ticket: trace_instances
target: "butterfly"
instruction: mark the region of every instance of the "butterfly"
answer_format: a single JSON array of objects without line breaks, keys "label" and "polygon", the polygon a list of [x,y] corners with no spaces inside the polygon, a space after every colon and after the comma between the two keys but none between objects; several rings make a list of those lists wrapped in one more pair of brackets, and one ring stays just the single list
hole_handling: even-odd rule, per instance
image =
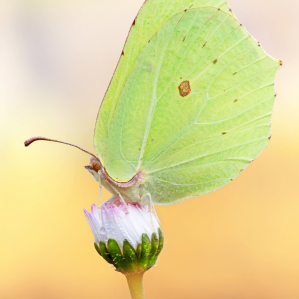
[{"label": "butterfly", "polygon": [[[266,148],[271,135],[271,117],[275,98],[274,79],[282,63],[266,54],[260,45],[245,29],[235,17],[225,1],[221,0],[146,0],[133,23],[116,69],[99,111],[95,127],[94,144],[97,156],[85,151],[91,155],[90,164],[86,167],[91,174],[113,194],[126,202],[151,203],[164,205],[176,203],[217,189],[229,183],[252,161]],[[41,137],[33,137],[25,142],[26,146],[37,140],[52,140]]]}]

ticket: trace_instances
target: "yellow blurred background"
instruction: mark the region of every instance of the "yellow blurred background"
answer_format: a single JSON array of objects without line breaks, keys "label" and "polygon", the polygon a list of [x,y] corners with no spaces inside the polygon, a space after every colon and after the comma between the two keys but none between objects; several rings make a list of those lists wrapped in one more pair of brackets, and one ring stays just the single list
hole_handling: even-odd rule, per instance
[{"label": "yellow blurred background", "polygon": [[[26,299],[95,298],[130,298],[125,278],[111,269],[102,258],[98,256],[93,246],[93,236],[83,213],[83,208],[89,208],[93,202],[99,203],[99,187],[83,167],[90,161],[88,156],[70,147],[46,142],[37,143],[28,148],[23,147],[24,140],[32,136],[40,135],[73,143],[93,152],[93,131],[98,110],[118,60],[130,26],[144,0],[0,0],[0,203],[0,298]],[[174,205],[156,207],[167,243],[157,266],[145,275],[146,298],[263,299],[299,299],[299,117],[299,0],[230,0],[229,4],[237,17],[269,54],[284,61],[284,66],[276,78],[277,99],[273,116],[273,135],[270,144],[263,154],[229,185],[215,192]],[[105,199],[109,198],[108,192],[104,192]]]}]

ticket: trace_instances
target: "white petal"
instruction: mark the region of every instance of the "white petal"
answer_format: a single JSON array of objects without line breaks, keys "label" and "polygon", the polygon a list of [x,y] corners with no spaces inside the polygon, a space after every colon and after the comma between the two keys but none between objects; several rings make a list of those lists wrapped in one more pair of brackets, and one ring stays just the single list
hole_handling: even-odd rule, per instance
[{"label": "white petal", "polygon": [[127,213],[126,206],[117,198],[101,205],[99,210],[95,204],[91,207],[91,213],[85,210],[84,211],[97,243],[103,241],[107,244],[108,240],[112,239],[116,240],[122,250],[124,241],[126,238],[136,251],[138,244],[142,243],[142,234],[146,233],[150,239],[154,232],[158,233],[159,223],[158,219],[153,213],[149,212],[147,206],[141,206],[138,204],[132,204],[128,203],[127,206],[129,213]]},{"label": "white petal", "polygon": [[99,223],[91,213],[90,213],[85,209],[84,208],[85,217],[86,217],[91,228],[93,234],[95,238],[95,241],[98,245],[101,240],[100,237],[100,228],[101,228]]}]

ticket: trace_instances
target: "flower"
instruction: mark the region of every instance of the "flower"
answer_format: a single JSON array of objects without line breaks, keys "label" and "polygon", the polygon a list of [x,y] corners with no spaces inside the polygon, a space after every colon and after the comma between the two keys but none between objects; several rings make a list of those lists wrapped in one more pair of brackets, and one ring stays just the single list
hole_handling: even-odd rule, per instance
[{"label": "flower", "polygon": [[93,233],[95,240],[95,247],[98,253],[107,261],[115,266],[117,270],[125,274],[145,271],[152,267],[155,263],[159,254],[163,247],[164,238],[159,223],[159,219],[153,213],[148,210],[148,206],[141,206],[137,203],[128,203],[125,205],[118,197],[103,204],[98,208],[95,203],[91,206],[91,213],[84,209],[84,212]]}]

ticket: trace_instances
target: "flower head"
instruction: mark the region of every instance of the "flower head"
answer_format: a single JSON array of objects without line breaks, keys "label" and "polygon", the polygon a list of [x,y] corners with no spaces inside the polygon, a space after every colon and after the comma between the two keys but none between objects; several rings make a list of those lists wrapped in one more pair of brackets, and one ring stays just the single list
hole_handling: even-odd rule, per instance
[{"label": "flower head", "polygon": [[163,236],[159,226],[159,220],[153,213],[149,211],[147,206],[141,206],[135,202],[135,204],[127,203],[127,206],[118,198],[105,203],[98,208],[95,204],[92,205],[91,212],[84,210],[86,216],[95,238],[95,246],[98,253],[110,263],[114,265],[119,272],[128,273],[144,271],[150,268],[154,265],[159,254],[163,246]]}]

